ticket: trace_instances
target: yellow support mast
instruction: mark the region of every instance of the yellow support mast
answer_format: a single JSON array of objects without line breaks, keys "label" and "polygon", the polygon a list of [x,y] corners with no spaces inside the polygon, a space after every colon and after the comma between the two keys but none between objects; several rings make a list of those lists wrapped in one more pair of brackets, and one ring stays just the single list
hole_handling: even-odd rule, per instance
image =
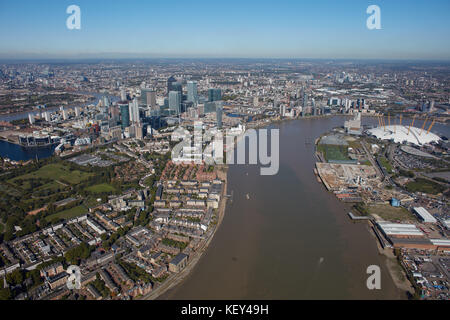
[{"label": "yellow support mast", "polygon": [[416,119],[416,115],[414,115],[412,122],[409,127],[408,132],[408,136],[409,134],[412,126],[413,128],[415,120]]},{"label": "yellow support mast", "polygon": [[429,134],[434,125],[436,121],[435,119],[434,119],[427,132],[427,136]]},{"label": "yellow support mast", "polygon": [[424,122],[420,132],[419,133],[419,137],[421,135],[424,130],[425,127],[428,120],[428,117],[426,117],[425,122]]},{"label": "yellow support mast", "polygon": [[394,123],[394,134],[396,134],[397,119],[397,118],[396,116]]},{"label": "yellow support mast", "polygon": [[400,127],[402,124],[402,115],[400,115]]},{"label": "yellow support mast", "polygon": [[388,113],[388,123],[389,127],[391,124],[390,117],[390,113]]}]

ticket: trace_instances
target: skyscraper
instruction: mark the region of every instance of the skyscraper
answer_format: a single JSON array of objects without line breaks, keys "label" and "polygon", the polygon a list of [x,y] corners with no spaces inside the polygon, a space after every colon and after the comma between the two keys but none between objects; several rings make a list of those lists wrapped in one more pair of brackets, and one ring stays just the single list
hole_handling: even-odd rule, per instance
[{"label": "skyscraper", "polygon": [[170,91],[169,94],[169,108],[170,114],[177,115],[181,112],[181,96],[180,92],[176,91]]},{"label": "skyscraper", "polygon": [[222,128],[222,124],[223,110],[223,103],[221,102],[216,102],[216,116],[217,126],[220,130]]},{"label": "skyscraper", "polygon": [[121,123],[122,129],[124,129],[130,125],[130,114],[129,105],[127,104],[119,104],[121,119]]},{"label": "skyscraper", "polygon": [[178,81],[172,76],[168,79],[167,84],[167,95],[168,93],[169,95],[170,91],[174,91],[173,88],[173,83],[175,83]]},{"label": "skyscraper", "polygon": [[140,105],[145,107],[149,107],[153,108],[157,106],[156,99],[156,93],[154,89],[146,88],[142,88],[141,91]]},{"label": "skyscraper", "polygon": [[137,99],[135,98],[129,105],[129,109],[130,121],[134,124],[136,124],[140,122],[139,109],[139,104]]},{"label": "skyscraper", "polygon": [[121,97],[121,101],[126,101],[127,99],[127,97],[126,92],[124,88],[121,88],[120,93]]},{"label": "skyscraper", "polygon": [[191,81],[190,80],[187,84],[187,88],[188,96],[187,100],[188,102],[192,102],[195,104],[199,103],[198,102],[198,97],[197,82]]},{"label": "skyscraper", "polygon": [[109,99],[105,94],[102,98],[102,103],[104,107],[109,107],[110,103]]},{"label": "skyscraper", "polygon": [[223,100],[222,99],[221,89],[212,88],[208,90],[208,101],[210,102]]}]

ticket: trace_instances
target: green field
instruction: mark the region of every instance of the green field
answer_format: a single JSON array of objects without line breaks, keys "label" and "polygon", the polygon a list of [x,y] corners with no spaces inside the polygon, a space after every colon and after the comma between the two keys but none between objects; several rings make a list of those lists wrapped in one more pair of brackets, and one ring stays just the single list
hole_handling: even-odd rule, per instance
[{"label": "green field", "polygon": [[393,169],[391,164],[389,162],[385,157],[380,157],[379,160],[380,163],[385,169],[388,173],[392,173]]},{"label": "green field", "polygon": [[96,185],[86,188],[87,191],[94,194],[99,194],[103,193],[114,192],[116,191],[114,187],[109,184],[105,183]]},{"label": "green field", "polygon": [[367,208],[370,214],[375,214],[385,220],[390,221],[416,221],[415,216],[406,209],[401,207],[394,207],[387,205],[382,205],[368,206]]},{"label": "green field", "polygon": [[417,178],[414,182],[411,182],[406,185],[406,189],[410,192],[419,192],[436,195],[443,192],[447,189],[445,187],[435,182],[425,179],[421,178]]},{"label": "green field", "polygon": [[62,211],[52,215],[48,216],[45,218],[48,222],[52,223],[56,222],[61,219],[70,219],[75,217],[80,216],[88,212],[88,211],[84,205],[82,205],[66,210]]},{"label": "green field", "polygon": [[323,155],[326,161],[334,160],[341,161],[350,160],[349,156],[348,155],[348,147],[346,146],[332,145],[319,145],[318,147],[318,151],[322,152]]},{"label": "green field", "polygon": [[48,179],[53,181],[57,181],[74,185],[79,183],[89,178],[94,174],[84,172],[77,170],[71,170],[63,164],[57,163],[59,164],[50,164],[45,166],[34,172],[14,178],[8,182],[14,184],[18,180],[23,180],[25,185],[27,179]]}]

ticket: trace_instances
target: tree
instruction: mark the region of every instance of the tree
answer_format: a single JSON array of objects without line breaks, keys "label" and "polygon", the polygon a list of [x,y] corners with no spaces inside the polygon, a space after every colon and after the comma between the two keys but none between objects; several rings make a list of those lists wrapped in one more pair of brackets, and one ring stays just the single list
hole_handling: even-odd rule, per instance
[{"label": "tree", "polygon": [[23,274],[21,270],[20,269],[16,269],[16,270],[6,276],[6,279],[9,284],[13,286],[21,284],[23,281]]},{"label": "tree", "polygon": [[83,242],[78,246],[74,248],[73,248],[66,252],[65,257],[69,264],[78,265],[80,262],[80,260],[89,258],[90,255],[93,250],[93,247],[88,246],[87,244]]},{"label": "tree", "polygon": [[11,292],[9,288],[5,289],[0,289],[0,300],[7,300],[11,299]]}]

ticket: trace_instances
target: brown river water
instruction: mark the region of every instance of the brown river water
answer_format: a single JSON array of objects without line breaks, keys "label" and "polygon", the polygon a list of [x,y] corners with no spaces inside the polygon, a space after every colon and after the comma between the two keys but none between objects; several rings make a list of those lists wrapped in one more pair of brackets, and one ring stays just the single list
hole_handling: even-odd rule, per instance
[{"label": "brown river water", "polygon": [[[318,119],[302,119],[270,125],[269,128],[280,128],[280,169],[278,174],[273,176],[260,176],[259,166],[243,165],[231,165],[228,174],[228,194],[234,193],[232,201],[228,201],[224,220],[207,250],[194,269],[183,282],[163,295],[161,299],[344,299],[403,299],[407,296],[396,288],[386,266],[385,257],[379,254],[375,237],[370,231],[367,222],[352,222],[347,215],[350,207],[340,202],[317,181],[313,171],[315,163],[314,140],[334,127],[343,126],[345,117],[337,116]],[[381,290],[369,290],[366,285],[367,269],[371,265],[381,266]],[[375,123],[377,119],[364,119],[365,123]]]}]

